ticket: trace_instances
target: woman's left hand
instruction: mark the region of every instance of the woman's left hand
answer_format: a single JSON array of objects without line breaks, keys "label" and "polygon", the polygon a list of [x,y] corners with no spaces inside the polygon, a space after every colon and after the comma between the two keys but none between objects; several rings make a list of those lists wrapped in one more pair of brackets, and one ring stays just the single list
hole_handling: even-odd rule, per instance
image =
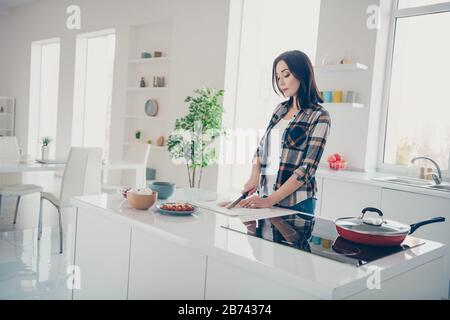
[{"label": "woman's left hand", "polygon": [[256,209],[257,208],[268,208],[273,206],[273,205],[271,201],[268,197],[264,198],[263,198],[256,195],[253,196],[248,198],[241,201],[240,201],[236,207],[252,208]]}]

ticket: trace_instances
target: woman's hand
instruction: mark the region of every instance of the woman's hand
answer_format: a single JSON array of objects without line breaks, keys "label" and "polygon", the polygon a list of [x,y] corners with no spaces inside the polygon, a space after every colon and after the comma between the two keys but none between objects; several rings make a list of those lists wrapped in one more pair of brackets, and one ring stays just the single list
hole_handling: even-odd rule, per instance
[{"label": "woman's hand", "polygon": [[248,195],[251,195],[255,193],[258,188],[259,182],[259,178],[250,178],[244,186],[242,192],[243,193],[248,192]]},{"label": "woman's hand", "polygon": [[273,204],[270,198],[269,197],[265,198],[260,197],[256,195],[255,195],[251,197],[240,201],[236,207],[252,208],[256,209],[257,208],[269,208],[273,206]]}]

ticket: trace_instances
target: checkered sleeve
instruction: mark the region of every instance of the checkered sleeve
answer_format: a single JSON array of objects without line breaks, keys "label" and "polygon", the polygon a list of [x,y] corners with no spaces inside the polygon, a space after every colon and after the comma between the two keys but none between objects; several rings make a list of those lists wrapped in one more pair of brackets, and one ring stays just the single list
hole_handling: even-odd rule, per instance
[{"label": "checkered sleeve", "polygon": [[252,163],[253,164],[255,164],[257,159],[259,158],[261,154],[261,150],[263,142],[263,138],[265,138],[264,137],[260,138],[259,142],[258,142],[256,150],[253,156]]},{"label": "checkered sleeve", "polygon": [[259,156],[259,146],[258,146],[255,152],[252,160],[252,164],[255,164]]},{"label": "checkered sleeve", "polygon": [[330,131],[330,117],[328,112],[323,112],[318,118],[315,122],[310,134],[308,138],[307,144],[304,155],[305,154],[304,158],[293,174],[296,175],[297,181],[302,182],[307,182],[314,176],[324,150],[325,145]]}]

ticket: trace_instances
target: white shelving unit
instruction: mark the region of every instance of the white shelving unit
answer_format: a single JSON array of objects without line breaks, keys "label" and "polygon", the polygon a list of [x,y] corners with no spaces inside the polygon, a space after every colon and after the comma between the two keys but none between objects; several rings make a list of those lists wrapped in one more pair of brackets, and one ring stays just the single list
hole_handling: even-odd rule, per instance
[{"label": "white shelving unit", "polygon": [[368,66],[365,65],[360,63],[354,63],[352,64],[339,64],[329,65],[319,66],[315,67],[315,72],[321,73],[338,72],[359,71],[367,70]]},{"label": "white shelving unit", "polygon": [[[333,89],[322,91],[335,91],[337,90],[346,92],[346,90],[339,89],[338,90],[337,86],[335,82],[339,79],[343,79],[341,77],[342,74],[347,73],[359,72],[368,70],[368,66],[364,64],[356,62],[358,63],[346,64],[337,64],[317,66],[314,68],[316,75],[320,78],[327,77],[326,83],[332,85],[328,87],[333,88]],[[355,102],[348,102],[344,101],[339,103],[335,102],[324,102],[323,106],[328,107],[335,108],[364,108],[364,104]],[[357,91],[353,93],[357,96]],[[345,93],[343,98],[345,100]],[[347,90],[348,91],[354,91],[352,90]]]},{"label": "white shelving unit", "polygon": [[[167,147],[165,146],[159,146],[152,144],[151,145],[151,149],[160,150],[160,151],[163,150],[167,150]],[[124,143],[125,146],[129,146],[130,144],[130,142],[124,142]]]},{"label": "white shelving unit", "polygon": [[12,97],[6,97],[0,96],[0,136],[15,136],[15,99]]},{"label": "white shelving unit", "polygon": [[[171,115],[170,108],[170,74],[172,47],[172,34],[173,22],[170,20],[164,20],[138,25],[130,26],[130,41],[128,61],[128,75],[126,92],[127,96],[127,104],[124,119],[125,123],[124,130],[124,146],[129,146],[131,141],[135,141],[134,134],[136,130],[141,130],[143,144],[149,139],[155,142],[162,135],[166,141],[170,130],[168,119]],[[154,116],[148,116],[145,112],[145,104],[148,99],[156,100],[158,107],[158,113]],[[153,87],[153,76],[160,76],[164,77],[164,87]],[[150,157],[149,164],[154,165],[161,161],[160,157],[161,153],[154,154],[150,151]],[[155,51],[160,51],[163,57],[141,58],[141,53],[146,52],[151,53],[153,57]],[[167,146],[159,146],[152,144],[151,150],[167,150]],[[140,87],[140,82],[143,76],[147,86],[145,87]]]},{"label": "white shelving unit", "polygon": [[170,62],[170,58],[168,57],[158,57],[156,58],[134,59],[130,59],[129,62],[131,64],[140,64],[155,63],[166,62]]},{"label": "white shelving unit", "polygon": [[126,90],[131,91],[139,91],[143,92],[150,91],[167,91],[168,89],[168,87],[130,87]]},{"label": "white shelving unit", "polygon": [[126,117],[124,118],[129,119],[137,119],[141,120],[158,121],[167,121],[167,119],[159,117],[154,116],[140,115],[128,115],[128,114],[124,116]]}]

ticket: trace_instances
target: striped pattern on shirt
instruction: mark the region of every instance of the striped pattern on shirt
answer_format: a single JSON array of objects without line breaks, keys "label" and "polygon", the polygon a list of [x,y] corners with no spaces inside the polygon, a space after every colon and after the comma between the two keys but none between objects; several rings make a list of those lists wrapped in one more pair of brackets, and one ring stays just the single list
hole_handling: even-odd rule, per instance
[{"label": "striped pattern on shirt", "polygon": [[268,139],[271,130],[288,111],[288,100],[278,105],[273,114],[265,133],[259,143],[253,159],[255,161],[258,157],[260,164],[261,174],[258,192],[261,196],[261,191],[266,189],[266,169],[268,165],[268,161],[279,161],[279,168],[275,185],[272,187],[275,190],[279,189],[293,174],[301,184],[297,190],[278,203],[281,205],[290,207],[296,205],[302,201],[315,196],[317,192],[317,186],[315,178],[315,174],[323,152],[330,131],[331,121],[329,114],[322,106],[318,105],[311,107],[301,108],[297,115],[290,123],[288,127],[283,134],[281,145],[281,155],[280,159],[270,159]]}]

